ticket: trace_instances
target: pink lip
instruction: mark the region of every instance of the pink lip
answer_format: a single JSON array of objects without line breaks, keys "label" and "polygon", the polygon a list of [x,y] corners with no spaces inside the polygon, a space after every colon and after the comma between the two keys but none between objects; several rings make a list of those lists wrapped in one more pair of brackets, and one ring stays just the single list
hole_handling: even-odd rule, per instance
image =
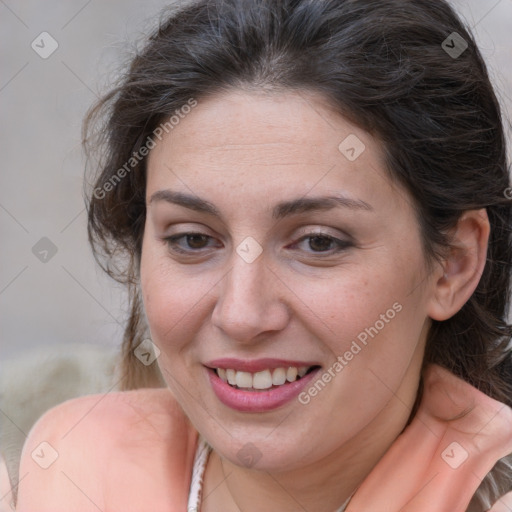
[{"label": "pink lip", "polygon": [[[289,402],[299,395],[302,390],[308,386],[318,373],[321,368],[318,368],[296,381],[265,391],[246,391],[235,388],[231,386],[220,378],[213,369],[207,368],[208,376],[213,390],[219,400],[225,405],[237,411],[257,413],[266,412],[277,408]],[[233,366],[223,366],[217,366],[218,367],[233,368]],[[302,363],[301,366],[308,366]],[[294,363],[290,366],[296,366]],[[267,366],[264,368],[271,368]]]},{"label": "pink lip", "polygon": [[318,363],[314,362],[295,361],[269,358],[265,358],[254,360],[243,360],[235,358],[221,358],[205,363],[205,367],[214,368],[233,369],[239,371],[244,371],[254,373],[268,369],[295,367],[309,367],[319,365]]}]

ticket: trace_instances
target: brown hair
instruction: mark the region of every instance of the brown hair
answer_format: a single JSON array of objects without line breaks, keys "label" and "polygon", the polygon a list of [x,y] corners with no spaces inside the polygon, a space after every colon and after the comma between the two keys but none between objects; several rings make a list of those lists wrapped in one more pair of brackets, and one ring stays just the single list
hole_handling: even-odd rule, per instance
[{"label": "brown hair", "polygon": [[[240,87],[307,90],[319,93],[339,112],[383,142],[390,176],[408,191],[415,207],[428,261],[432,262],[451,244],[447,234],[465,210],[487,208],[491,229],[486,265],[476,291],[458,313],[444,322],[433,321],[428,335],[425,363],[436,362],[496,399],[512,405],[512,362],[508,347],[512,334],[506,318],[510,295],[512,260],[512,201],[506,196],[510,186],[503,125],[499,106],[484,63],[472,36],[444,0],[225,0],[199,0],[170,13],[151,36],[117,86],[91,110],[84,124],[84,141],[90,156],[97,153],[99,173],[88,196],[88,235],[98,262],[113,278],[129,286],[130,311],[123,342],[124,388],[164,385],[156,364],[146,367],[134,357],[134,348],[149,334],[137,285],[145,215],[145,160],[142,149],[149,146],[159,125],[177,114],[190,100],[199,101],[217,92]],[[510,467],[502,460],[483,483],[478,497],[483,507],[510,487]],[[91,123],[103,115],[106,120],[94,136]],[[464,51],[460,37],[468,46]],[[458,56],[450,48],[461,51]]]}]

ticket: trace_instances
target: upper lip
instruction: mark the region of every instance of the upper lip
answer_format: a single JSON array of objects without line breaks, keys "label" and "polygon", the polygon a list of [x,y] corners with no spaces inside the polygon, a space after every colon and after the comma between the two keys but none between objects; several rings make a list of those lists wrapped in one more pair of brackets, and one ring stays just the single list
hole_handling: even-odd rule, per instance
[{"label": "upper lip", "polygon": [[284,368],[293,367],[305,367],[320,366],[318,363],[309,361],[288,360],[271,358],[264,358],[251,360],[234,358],[219,358],[205,363],[205,366],[213,369],[217,368],[228,369],[233,369],[239,371],[245,371],[251,373],[262,371],[268,369]]}]

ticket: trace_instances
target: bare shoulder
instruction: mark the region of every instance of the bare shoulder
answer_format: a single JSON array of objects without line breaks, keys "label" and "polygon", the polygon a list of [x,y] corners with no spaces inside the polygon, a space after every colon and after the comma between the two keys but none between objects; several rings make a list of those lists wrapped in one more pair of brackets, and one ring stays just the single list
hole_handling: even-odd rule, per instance
[{"label": "bare shoulder", "polygon": [[[174,475],[174,468],[178,465],[183,469],[185,461],[189,460],[193,451],[196,438],[195,433],[169,389],[142,389],[137,390],[85,396],[67,401],[51,409],[43,415],[31,430],[24,447],[20,467],[20,481],[17,510],[33,510],[37,502],[37,510],[64,510],[73,503],[76,511],[77,499],[82,502],[82,510],[95,510],[99,507],[111,507],[122,508],[126,504],[131,510],[137,500],[148,492],[152,497],[154,510],[158,510],[159,496],[162,492],[160,484]],[[119,474],[123,474],[122,485],[119,479]]]}]

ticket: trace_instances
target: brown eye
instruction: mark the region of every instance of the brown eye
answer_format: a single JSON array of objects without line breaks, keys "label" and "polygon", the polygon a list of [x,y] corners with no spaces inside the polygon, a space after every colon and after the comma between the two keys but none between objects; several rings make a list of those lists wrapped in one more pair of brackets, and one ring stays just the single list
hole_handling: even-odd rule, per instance
[{"label": "brown eye", "polygon": [[323,236],[314,236],[309,238],[309,246],[313,251],[317,251],[321,252],[329,250],[331,248],[331,244],[335,241],[333,239]]},{"label": "brown eye", "polygon": [[330,235],[322,233],[311,233],[299,239],[295,245],[299,245],[304,241],[309,240],[305,250],[310,253],[321,256],[324,253],[332,254],[340,252],[354,245],[350,242],[345,240],[341,240]]},{"label": "brown eye", "polygon": [[[192,233],[183,233],[164,238],[163,240],[167,245],[170,250],[175,252],[193,254],[194,252],[198,252],[202,249],[208,248],[208,241],[213,238],[203,233],[190,232]],[[184,240],[185,245],[179,242]]]},{"label": "brown eye", "polygon": [[190,235],[186,235],[186,239],[188,246],[195,249],[199,249],[204,247],[204,243],[208,238],[210,238],[205,235],[197,234],[188,234]]}]

